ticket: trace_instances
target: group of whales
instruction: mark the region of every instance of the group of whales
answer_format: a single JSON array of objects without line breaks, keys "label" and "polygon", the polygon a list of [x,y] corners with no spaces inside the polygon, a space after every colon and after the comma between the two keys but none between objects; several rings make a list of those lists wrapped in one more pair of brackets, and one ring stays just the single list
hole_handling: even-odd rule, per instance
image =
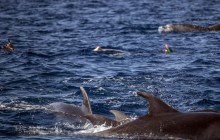
[{"label": "group of whales", "polygon": [[93,114],[91,107],[90,101],[88,97],[87,93],[83,87],[81,85],[80,89],[83,96],[83,102],[81,107],[61,102],[57,102],[49,104],[47,108],[52,111],[58,113],[69,116],[74,117],[74,119],[78,119],[82,122],[80,123],[86,123],[87,120],[90,120],[93,125],[101,125],[105,124],[105,126],[112,126],[114,127],[122,124],[123,123],[127,122],[131,119],[123,113],[117,110],[110,110],[111,113],[114,114],[115,118],[115,120],[113,120],[104,116],[96,114]]},{"label": "group of whales", "polygon": [[[104,137],[110,137],[114,136],[119,137],[132,137],[140,139],[171,139],[175,138],[194,139],[220,139],[220,112],[212,110],[207,110],[191,112],[180,112],[173,108],[168,105],[164,102],[158,98],[148,93],[144,92],[139,92],[136,94],[142,97],[149,102],[149,113],[145,115],[134,120],[127,116],[123,113],[117,110],[111,110],[109,111],[115,115],[115,119],[108,118],[102,115],[92,113],[91,105],[87,94],[84,88],[80,87],[83,97],[83,102],[81,107],[73,105],[60,102],[52,103],[48,105],[48,109],[54,112],[59,113],[79,119],[83,124],[88,120],[94,125],[101,125],[112,126],[110,129],[95,133],[94,135]],[[215,25],[206,27],[197,25],[187,24],[166,24],[168,25],[158,27],[158,32],[201,32],[216,31],[220,31],[220,24],[215,24]],[[10,40],[5,46],[1,47],[1,50],[8,52],[16,50]],[[94,51],[109,51],[124,52],[120,50],[108,49],[104,49],[98,46]]]},{"label": "group of whales", "polygon": [[[203,26],[196,25],[190,24],[168,24],[163,26],[159,26],[158,31],[160,32],[158,33],[169,32],[201,32],[216,31],[220,31],[220,23],[210,26],[207,27]],[[2,47],[1,46],[0,50],[6,51],[4,52],[9,52],[9,53],[14,51],[15,50],[14,46],[10,40],[8,40],[8,43]],[[124,53],[124,51],[120,50],[113,49],[103,48],[99,46],[98,46],[92,51],[110,51],[120,53]]]},{"label": "group of whales", "polygon": [[[163,26],[159,26],[158,28],[158,32],[161,33],[166,33],[175,32],[179,33],[184,32],[205,32],[220,31],[220,23],[210,26],[206,26],[208,27],[198,25],[190,24],[167,24]],[[103,48],[99,46],[98,46],[92,51],[99,52],[111,52],[120,53],[124,53],[124,51],[115,49]],[[173,51],[170,49],[169,47],[170,51]],[[167,51],[166,49],[165,52]]]},{"label": "group of whales", "polygon": [[143,116],[133,120],[120,111],[114,110],[109,111],[115,115],[115,120],[104,116],[103,115],[93,114],[88,96],[84,88],[81,86],[80,88],[83,95],[83,102],[81,107],[73,105],[62,103],[52,103],[47,107],[52,111],[80,118],[83,122],[88,120],[94,125],[102,125],[113,126],[109,129],[87,135],[92,135],[104,137],[123,137],[121,138],[129,137],[141,139],[172,139],[176,138],[185,139],[220,139],[220,132],[219,134],[220,126],[220,112],[212,110],[206,110],[190,112],[180,112],[170,106],[158,98],[149,93],[143,92],[137,92],[137,96],[138,95],[142,97],[149,102],[149,113]]}]

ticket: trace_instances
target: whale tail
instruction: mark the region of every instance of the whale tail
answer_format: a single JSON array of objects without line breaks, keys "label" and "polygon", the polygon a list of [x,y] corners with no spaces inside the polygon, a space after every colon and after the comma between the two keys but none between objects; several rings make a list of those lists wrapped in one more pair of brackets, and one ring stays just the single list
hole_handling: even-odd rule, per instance
[{"label": "whale tail", "polygon": [[90,101],[88,97],[87,93],[83,87],[81,86],[80,85],[80,89],[81,91],[83,96],[83,100],[82,109],[83,113],[88,115],[93,113],[92,112]]},{"label": "whale tail", "polygon": [[220,23],[216,24],[212,26],[209,26],[209,29],[212,31],[220,31]]}]

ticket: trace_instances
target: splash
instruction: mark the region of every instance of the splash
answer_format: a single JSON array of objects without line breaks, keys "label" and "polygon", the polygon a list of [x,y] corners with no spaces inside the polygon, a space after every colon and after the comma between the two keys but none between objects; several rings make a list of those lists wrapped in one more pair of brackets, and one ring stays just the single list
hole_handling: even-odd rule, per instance
[{"label": "splash", "polygon": [[[91,122],[89,125],[90,127],[87,127],[87,129],[76,132],[74,133],[77,134],[91,134],[99,132],[112,128],[111,126],[106,127],[106,125],[105,124],[99,125],[92,127],[91,126]],[[88,124],[85,124],[86,127]]]}]

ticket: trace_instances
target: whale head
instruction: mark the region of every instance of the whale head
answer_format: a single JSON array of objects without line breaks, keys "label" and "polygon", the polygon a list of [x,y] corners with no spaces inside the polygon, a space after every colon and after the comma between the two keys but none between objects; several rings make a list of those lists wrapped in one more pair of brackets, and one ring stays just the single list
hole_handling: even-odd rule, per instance
[{"label": "whale head", "polygon": [[172,24],[168,24],[164,26],[159,26],[158,31],[159,33],[166,32],[172,32],[173,31],[173,27]]}]

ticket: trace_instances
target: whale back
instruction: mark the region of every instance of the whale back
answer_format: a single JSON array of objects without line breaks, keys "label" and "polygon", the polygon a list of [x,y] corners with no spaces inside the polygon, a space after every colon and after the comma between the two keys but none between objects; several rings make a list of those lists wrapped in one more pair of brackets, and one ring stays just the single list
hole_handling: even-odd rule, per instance
[{"label": "whale back", "polygon": [[195,25],[191,24],[173,24],[171,25],[173,29],[173,31],[178,32],[198,32],[205,31],[209,31],[209,28],[202,26]]},{"label": "whale back", "polygon": [[219,134],[220,127],[220,114],[214,111],[210,110],[204,110],[197,112],[191,112],[185,113],[179,112],[158,98],[154,96],[144,92],[138,92],[137,94],[145,99],[149,102],[149,114],[138,118],[138,119],[132,121],[125,124],[96,133],[97,136],[117,136],[121,137],[128,136],[125,138],[144,139],[171,139],[169,138],[176,139],[216,139],[220,139],[220,132]]},{"label": "whale back", "polygon": [[57,113],[61,113],[67,115],[76,116],[80,116],[80,117],[84,116],[84,114],[81,109],[77,106],[65,103],[59,102],[55,102],[50,104],[47,106],[48,109],[52,111]]},{"label": "whale back", "polygon": [[212,26],[209,26],[209,27],[211,31],[220,31],[220,23],[216,24]]}]

